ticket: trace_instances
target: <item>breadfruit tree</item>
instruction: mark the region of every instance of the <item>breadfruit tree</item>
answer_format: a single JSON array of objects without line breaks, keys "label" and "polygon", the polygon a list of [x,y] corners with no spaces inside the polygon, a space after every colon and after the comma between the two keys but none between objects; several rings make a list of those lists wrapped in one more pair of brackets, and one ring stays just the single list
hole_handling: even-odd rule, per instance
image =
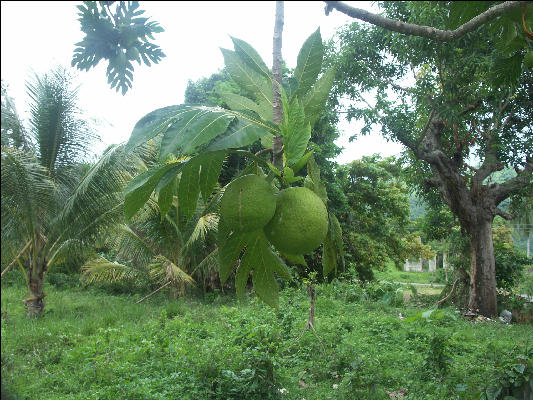
[{"label": "breadfruit tree", "polygon": [[[533,152],[533,71],[531,63],[532,50],[533,4],[529,2],[507,2],[493,5],[489,2],[383,2],[384,15],[376,15],[336,2],[327,2],[326,12],[335,9],[373,25],[353,24],[339,33],[336,93],[354,100],[348,111],[348,117],[364,120],[363,134],[368,133],[373,125],[380,125],[384,137],[401,142],[406,148],[409,161],[421,187],[439,194],[470,238],[470,284],[469,309],[491,317],[497,313],[496,282],[492,224],[496,214],[508,219],[514,217],[499,207],[500,203],[511,196],[532,190]],[[517,175],[503,183],[491,183],[491,173],[513,166]],[[366,92],[376,93],[376,99],[370,104],[363,98]]]},{"label": "breadfruit tree", "polygon": [[[247,96],[230,93],[222,94],[229,109],[191,105],[175,105],[155,110],[140,119],[134,128],[127,145],[130,150],[149,141],[159,148],[159,165],[134,178],[125,190],[124,214],[129,220],[152,196],[156,196],[163,218],[173,201],[177,200],[180,219],[187,220],[193,215],[200,195],[205,202],[218,202],[221,196],[221,214],[218,229],[218,253],[221,281],[225,282],[236,267],[235,283],[237,294],[243,293],[250,274],[256,294],[269,305],[278,307],[278,289],[275,274],[290,280],[291,274],[283,259],[296,263],[305,263],[303,255],[323,245],[323,271],[325,275],[334,270],[339,262],[343,262],[342,235],[339,222],[327,209],[328,197],[312,152],[307,150],[311,130],[330,93],[335,73],[331,68],[320,76],[324,51],[319,28],[310,35],[301,48],[294,73],[286,82],[281,83],[281,35],[283,24],[283,3],[278,1],[274,40],[274,63],[272,72],[253,47],[242,39],[232,38],[234,50],[222,49],[226,70]],[[226,157],[233,152],[249,161],[247,167],[221,191],[215,190]],[[255,154],[238,149],[259,141],[264,149]]]}]

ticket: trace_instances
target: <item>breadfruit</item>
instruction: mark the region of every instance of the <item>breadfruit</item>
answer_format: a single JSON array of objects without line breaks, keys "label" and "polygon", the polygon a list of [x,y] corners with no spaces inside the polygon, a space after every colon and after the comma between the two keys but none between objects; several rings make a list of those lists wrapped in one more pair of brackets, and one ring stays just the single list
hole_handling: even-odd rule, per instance
[{"label": "breadfruit", "polygon": [[256,175],[253,174],[240,177],[236,179],[228,185],[221,200],[221,215],[226,224],[231,228],[242,232],[251,231],[263,228],[273,216],[276,208],[276,200],[273,187],[263,178]]},{"label": "breadfruit", "polygon": [[268,239],[280,252],[297,255],[310,253],[320,245],[325,239],[328,229],[328,216],[326,208],[321,199],[309,189],[302,187],[293,187],[281,191],[277,196],[275,213],[269,223],[265,226],[264,231]]}]

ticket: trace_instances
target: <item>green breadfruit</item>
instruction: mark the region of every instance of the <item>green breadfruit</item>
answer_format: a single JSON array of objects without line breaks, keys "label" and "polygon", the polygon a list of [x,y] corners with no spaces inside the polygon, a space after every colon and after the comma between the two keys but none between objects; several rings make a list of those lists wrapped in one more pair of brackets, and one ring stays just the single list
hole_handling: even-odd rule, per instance
[{"label": "green breadfruit", "polygon": [[228,185],[221,200],[221,215],[226,224],[231,228],[243,232],[252,231],[263,228],[270,220],[274,214],[276,206],[276,201],[273,187],[263,178],[256,175],[252,174],[240,177],[236,179]]},{"label": "green breadfruit", "polygon": [[325,239],[328,229],[328,216],[326,208],[323,202],[315,193],[308,189],[303,187],[291,187],[280,192],[277,198],[275,215],[265,227],[264,231],[268,239],[280,252],[297,255],[310,253],[320,245]]}]

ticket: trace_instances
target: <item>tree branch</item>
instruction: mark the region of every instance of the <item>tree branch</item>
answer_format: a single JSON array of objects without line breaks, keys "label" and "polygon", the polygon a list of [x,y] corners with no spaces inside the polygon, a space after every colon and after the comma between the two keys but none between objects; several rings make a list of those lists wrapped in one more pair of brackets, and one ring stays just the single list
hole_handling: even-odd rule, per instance
[{"label": "tree branch", "polygon": [[511,220],[515,218],[518,215],[515,213],[508,213],[504,211],[497,207],[496,207],[493,214],[498,215],[507,220]]},{"label": "tree branch", "polygon": [[410,35],[423,37],[439,41],[451,41],[459,38],[476,29],[488,21],[504,14],[513,9],[526,5],[528,1],[508,1],[494,6],[485,11],[454,30],[442,30],[431,27],[407,23],[383,17],[377,14],[371,13],[365,10],[353,7],[338,1],[325,1],[327,5],[325,11],[327,16],[333,8],[353,18],[361,20],[392,31]]},{"label": "tree branch", "polygon": [[255,156],[257,156],[268,153],[270,153],[274,150],[271,148],[266,148],[264,149],[263,149],[255,153]]},{"label": "tree branch", "polygon": [[454,292],[457,284],[460,280],[460,278],[457,278],[454,282],[451,290],[449,294],[445,297],[436,303],[436,306],[438,306],[443,303],[450,298],[450,297]]},{"label": "tree branch", "polygon": [[490,189],[489,195],[495,206],[499,204],[515,191],[521,188],[526,186],[531,183],[533,168],[533,157],[526,157],[526,164],[522,171],[518,171],[518,175],[504,183],[500,184],[494,184],[490,186],[489,191]]}]

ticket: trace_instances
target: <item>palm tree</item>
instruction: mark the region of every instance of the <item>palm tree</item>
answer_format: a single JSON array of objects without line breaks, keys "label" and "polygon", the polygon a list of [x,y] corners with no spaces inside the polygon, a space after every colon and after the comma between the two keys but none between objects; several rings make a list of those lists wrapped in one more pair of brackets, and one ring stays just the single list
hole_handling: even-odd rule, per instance
[{"label": "palm tree", "polygon": [[177,196],[168,212],[162,220],[156,196],[152,197],[141,211],[132,220],[129,225],[121,224],[108,237],[107,246],[117,249],[116,261],[111,261],[101,256],[90,260],[82,266],[82,280],[88,283],[99,281],[113,282],[128,279],[147,279],[161,287],[172,286],[175,295],[184,294],[186,287],[201,281],[204,289],[210,284],[213,276],[219,276],[216,261],[215,233],[218,225],[217,202],[220,194],[216,194],[207,206],[200,200],[195,213],[188,222],[179,219]]},{"label": "palm tree", "polygon": [[[92,252],[94,242],[104,229],[115,224],[122,216],[123,189],[138,167],[134,153],[124,158],[122,146],[109,147],[100,160],[92,166],[83,165],[89,152],[89,146],[96,138],[77,106],[77,89],[72,86],[73,78],[65,69],[57,68],[42,77],[36,76],[33,82],[26,84],[31,98],[31,114],[28,131],[21,124],[5,127],[2,118],[2,141],[1,162],[2,264],[7,265],[2,274],[18,263],[25,273],[21,260],[25,261],[28,269],[27,282],[29,296],[24,300],[30,315],[39,316],[45,307],[43,287],[46,272],[55,265],[68,260],[82,259]],[[11,139],[15,131],[24,139],[18,142]],[[20,119],[10,118],[10,123]],[[12,260],[8,265],[7,258]]]}]

